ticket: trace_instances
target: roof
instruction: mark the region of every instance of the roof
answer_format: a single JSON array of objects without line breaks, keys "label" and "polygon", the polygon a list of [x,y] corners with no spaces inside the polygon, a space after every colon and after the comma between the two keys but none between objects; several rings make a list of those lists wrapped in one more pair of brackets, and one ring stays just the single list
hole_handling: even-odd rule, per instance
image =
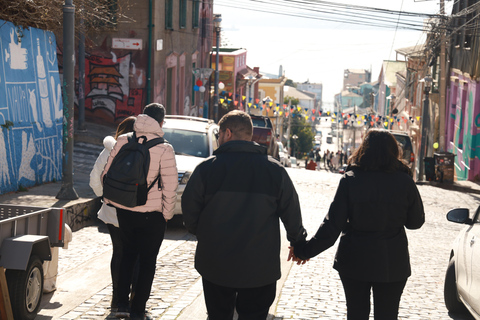
[{"label": "roof", "polygon": [[359,74],[363,74],[368,72],[368,70],[362,69],[348,69],[344,70],[347,71],[351,73]]},{"label": "roof", "polygon": [[393,61],[385,60],[382,65],[382,70],[384,78],[384,83],[389,86],[391,87],[396,85],[396,73],[399,72],[404,71],[406,68],[406,62],[400,61]]},{"label": "roof", "polygon": [[362,98],[364,97],[353,92],[347,90],[343,90],[341,93],[341,96],[344,97],[357,97]]},{"label": "roof", "polygon": [[287,96],[301,100],[313,100],[315,99],[306,94],[300,91],[293,87],[288,86],[284,86],[284,96],[287,97]]},{"label": "roof", "polygon": [[405,56],[412,57],[419,57],[424,55],[425,48],[425,44],[419,44],[414,46],[397,49],[395,50],[396,52]]},{"label": "roof", "polygon": [[171,116],[167,115],[165,118],[164,128],[171,129],[178,129],[191,131],[202,132],[208,132],[207,128],[213,124],[213,120],[211,120],[204,118],[193,117],[183,116]]}]

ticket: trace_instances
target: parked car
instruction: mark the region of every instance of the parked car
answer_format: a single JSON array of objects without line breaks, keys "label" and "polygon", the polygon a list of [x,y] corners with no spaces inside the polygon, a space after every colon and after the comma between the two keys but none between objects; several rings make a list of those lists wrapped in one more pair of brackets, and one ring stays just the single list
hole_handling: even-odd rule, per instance
[{"label": "parked car", "polygon": [[480,225],[480,206],[476,211],[472,219],[470,218],[468,209],[461,208],[452,210],[447,213],[447,220],[449,221],[466,225],[464,229],[460,232],[454,241],[451,249],[448,267],[445,275],[444,290],[444,298],[446,307],[451,313],[456,313],[468,310],[472,314],[475,319],[480,319]]},{"label": "parked car", "polygon": [[290,167],[291,165],[290,157],[287,151],[286,153],[283,145],[281,142],[277,142],[278,148],[279,158],[280,163],[285,167]]},{"label": "parked car", "polygon": [[196,166],[206,158],[212,155],[213,151],[218,148],[218,142],[215,135],[219,132],[219,126],[212,120],[203,118],[184,116],[166,115],[164,124],[162,128],[165,134],[164,137],[174,148],[178,174],[177,202],[175,207],[174,214],[181,214],[181,197],[189,178]]},{"label": "parked car", "polygon": [[261,116],[255,115],[250,115],[252,120],[253,126],[253,132],[252,141],[256,142],[261,145],[267,148],[267,154],[279,160],[279,152],[274,131],[271,121],[268,117]]},{"label": "parked car", "polygon": [[331,134],[329,133],[326,138],[326,142],[329,144],[333,143],[333,138]]},{"label": "parked car", "polygon": [[410,167],[413,169],[415,161],[415,156],[413,150],[413,148],[410,136],[404,132],[394,131],[390,131],[397,141],[401,147],[403,155],[404,160],[406,160]]}]

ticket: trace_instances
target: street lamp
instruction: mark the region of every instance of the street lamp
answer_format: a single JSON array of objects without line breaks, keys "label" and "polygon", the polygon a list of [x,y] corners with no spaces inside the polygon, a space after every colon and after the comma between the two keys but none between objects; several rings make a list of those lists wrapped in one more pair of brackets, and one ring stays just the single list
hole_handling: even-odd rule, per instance
[{"label": "street lamp", "polygon": [[293,141],[294,139],[293,150],[293,155],[296,159],[295,151],[295,148],[296,142],[298,138],[298,136],[294,134],[292,137]]},{"label": "street lamp", "polygon": [[424,163],[422,163],[426,154],[426,150],[428,141],[428,128],[430,124],[429,113],[429,95],[433,80],[431,76],[427,75],[424,79],[419,82],[424,82],[424,95],[425,95],[423,108],[422,123],[422,130],[421,143],[419,152],[418,163],[419,173],[417,181],[423,181],[424,177]]},{"label": "street lamp", "polygon": [[221,20],[222,22],[221,14],[215,14],[214,17],[213,21],[216,34],[216,48],[215,77],[214,82],[215,80],[214,87],[214,104],[215,122],[218,122],[219,112],[218,107],[219,97],[218,93],[219,77],[219,50],[220,42]]}]

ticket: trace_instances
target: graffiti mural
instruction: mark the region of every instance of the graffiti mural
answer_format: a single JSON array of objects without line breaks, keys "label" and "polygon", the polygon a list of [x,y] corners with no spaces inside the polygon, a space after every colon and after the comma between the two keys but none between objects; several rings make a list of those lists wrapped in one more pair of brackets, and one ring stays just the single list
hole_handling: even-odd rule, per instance
[{"label": "graffiti mural", "polygon": [[[88,110],[94,111],[101,108],[107,110],[113,115],[115,119],[123,118],[141,113],[143,108],[142,104],[144,89],[130,88],[130,73],[138,77],[134,63],[131,62],[131,53],[118,58],[113,52],[111,58],[109,58],[91,55],[86,58],[85,69],[85,105]],[[144,79],[140,76],[138,82],[142,83]]]},{"label": "graffiti mural", "polygon": [[63,108],[56,50],[56,40],[53,33],[34,28],[24,29],[7,22],[0,20],[0,92],[0,194],[39,184],[62,179],[62,126]]},{"label": "graffiti mural", "polygon": [[450,84],[450,89],[448,93],[451,104],[447,117],[448,121],[448,128],[447,137],[448,141],[447,150],[455,154],[455,167],[456,175],[458,180],[467,180],[476,181],[480,180],[480,129],[479,125],[480,121],[480,105],[478,100],[480,87],[476,81],[457,73],[452,72],[452,80]]}]

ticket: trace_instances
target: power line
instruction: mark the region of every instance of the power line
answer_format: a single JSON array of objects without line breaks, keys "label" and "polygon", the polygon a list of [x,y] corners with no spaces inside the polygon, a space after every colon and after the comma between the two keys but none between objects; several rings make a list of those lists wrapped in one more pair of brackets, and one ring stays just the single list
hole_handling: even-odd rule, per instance
[{"label": "power line", "polygon": [[[235,2],[218,0],[216,5],[234,8],[244,9],[257,12],[262,12],[324,21],[337,22],[375,27],[402,29],[406,29],[419,31],[423,31],[423,21],[420,21],[420,17],[428,18],[437,17],[438,15],[390,10],[353,5],[348,5],[316,0],[242,0]],[[398,15],[396,21],[391,18],[392,15]]]}]

